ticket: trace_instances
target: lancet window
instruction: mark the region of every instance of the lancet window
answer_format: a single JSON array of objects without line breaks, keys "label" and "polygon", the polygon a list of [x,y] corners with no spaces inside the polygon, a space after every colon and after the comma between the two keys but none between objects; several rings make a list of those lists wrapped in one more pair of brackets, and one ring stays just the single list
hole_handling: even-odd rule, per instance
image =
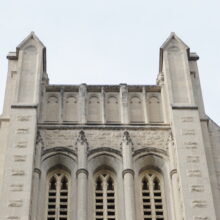
[{"label": "lancet window", "polygon": [[113,176],[108,172],[104,172],[104,171],[95,176],[95,220],[116,220],[115,199],[115,182]]},{"label": "lancet window", "polygon": [[68,213],[69,187],[69,178],[67,174],[65,172],[61,171],[55,171],[48,179],[48,196],[47,215],[47,220],[68,220]]},{"label": "lancet window", "polygon": [[142,177],[141,182],[142,191],[141,189],[142,197],[142,202],[143,216],[143,220],[165,220],[165,213],[164,201],[163,188],[161,176],[154,172],[148,171],[147,173],[146,171]]}]

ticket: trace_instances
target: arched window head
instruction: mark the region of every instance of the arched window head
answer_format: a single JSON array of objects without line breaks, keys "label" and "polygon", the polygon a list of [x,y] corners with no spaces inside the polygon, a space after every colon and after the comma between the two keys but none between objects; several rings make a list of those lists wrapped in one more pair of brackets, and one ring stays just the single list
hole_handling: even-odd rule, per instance
[{"label": "arched window head", "polygon": [[48,190],[47,211],[47,220],[68,220],[68,212],[69,206],[68,207],[69,200],[69,178],[68,174],[64,171],[60,170],[57,170],[48,175]]},{"label": "arched window head", "polygon": [[141,188],[142,200],[143,220],[165,220],[165,214],[164,193],[162,185],[162,179],[161,175],[154,171],[145,171],[141,177],[141,182],[142,190]]},{"label": "arched window head", "polygon": [[87,118],[88,122],[100,122],[101,118],[101,107],[99,97],[93,95],[91,96],[90,97],[88,101],[87,112]]},{"label": "arched window head", "polygon": [[97,173],[94,180],[95,182],[95,220],[116,220],[115,201],[115,181],[112,174],[108,171],[103,170]]},{"label": "arched window head", "polygon": [[143,108],[141,99],[137,96],[133,96],[130,100],[129,104],[129,108],[130,122],[135,123],[143,122],[144,121],[143,114]]},{"label": "arched window head", "polygon": [[63,116],[63,120],[69,122],[74,122],[78,121],[78,107],[77,98],[76,94],[69,94],[65,99],[65,101],[63,111],[64,112]]},{"label": "arched window head", "polygon": [[162,118],[161,105],[159,98],[155,96],[151,96],[148,101],[148,114],[150,115],[148,115],[150,123],[157,123],[162,122]]},{"label": "arched window head", "polygon": [[52,95],[47,98],[47,103],[45,111],[46,111],[46,121],[55,122],[57,122],[59,119],[59,100],[57,96],[53,95]]},{"label": "arched window head", "polygon": [[112,95],[112,94],[108,96],[107,99],[105,109],[106,107],[106,119],[107,123],[116,123],[120,121],[119,106],[118,102],[118,98],[117,95]]}]

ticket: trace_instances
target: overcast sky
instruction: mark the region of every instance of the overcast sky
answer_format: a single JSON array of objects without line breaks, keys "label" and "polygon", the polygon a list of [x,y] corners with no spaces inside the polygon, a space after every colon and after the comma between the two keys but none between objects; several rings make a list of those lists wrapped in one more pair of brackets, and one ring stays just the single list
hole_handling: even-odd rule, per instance
[{"label": "overcast sky", "polygon": [[205,104],[206,112],[214,121],[220,125],[220,72],[219,68],[220,56],[220,1],[206,0],[150,0],[65,0],[61,1],[53,0],[40,0],[36,1],[24,0],[0,0],[0,109],[2,109],[7,69],[7,63],[6,56],[9,51],[15,51],[16,46],[33,30],[47,48],[47,71],[52,84],[78,84],[82,83],[93,84],[117,84],[121,83],[136,84],[155,84],[159,66],[159,49],[170,33],[174,32],[191,48],[191,52],[196,52],[200,57],[199,63],[200,76]]}]

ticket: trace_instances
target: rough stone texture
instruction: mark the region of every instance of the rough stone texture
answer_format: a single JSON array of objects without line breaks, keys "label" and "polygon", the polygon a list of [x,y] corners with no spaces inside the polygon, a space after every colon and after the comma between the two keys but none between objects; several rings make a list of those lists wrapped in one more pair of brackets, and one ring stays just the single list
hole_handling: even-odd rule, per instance
[{"label": "rough stone texture", "polygon": [[157,78],[157,85],[128,85],[124,84],[116,85],[49,85],[46,70],[46,49],[33,32],[18,46],[16,53],[8,53],[9,65],[3,113],[0,118],[0,220],[47,220],[48,175],[57,169],[65,171],[72,178],[69,184],[70,190],[68,220],[90,220],[95,219],[94,191],[95,185],[94,176],[102,170],[106,170],[114,176],[116,193],[115,220],[143,220],[143,201],[141,195],[142,184],[141,177],[148,170],[159,173],[162,179],[161,188],[164,194],[164,220],[220,220],[220,128],[205,114],[197,64],[198,57],[195,53],[191,53],[189,47],[173,33],[162,46],[160,52],[160,71]]}]

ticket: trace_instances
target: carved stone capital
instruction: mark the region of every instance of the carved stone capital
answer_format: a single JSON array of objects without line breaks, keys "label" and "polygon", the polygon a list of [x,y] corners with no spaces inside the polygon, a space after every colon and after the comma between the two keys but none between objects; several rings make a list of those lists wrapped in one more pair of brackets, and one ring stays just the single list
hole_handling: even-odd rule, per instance
[{"label": "carved stone capital", "polygon": [[174,169],[170,171],[170,177],[173,178],[171,177],[175,174],[177,174],[177,169]]},{"label": "carved stone capital", "polygon": [[41,175],[41,170],[38,168],[34,168],[34,173],[38,173],[36,174]]},{"label": "carved stone capital", "polygon": [[89,174],[87,169],[81,168],[77,170],[76,173],[77,178],[78,176],[78,175],[82,173],[86,175],[88,178],[88,174]]},{"label": "carved stone capital", "polygon": [[134,177],[135,172],[134,171],[133,169],[125,169],[124,171],[123,169],[122,175],[124,179],[124,176],[128,173],[132,175]]}]

